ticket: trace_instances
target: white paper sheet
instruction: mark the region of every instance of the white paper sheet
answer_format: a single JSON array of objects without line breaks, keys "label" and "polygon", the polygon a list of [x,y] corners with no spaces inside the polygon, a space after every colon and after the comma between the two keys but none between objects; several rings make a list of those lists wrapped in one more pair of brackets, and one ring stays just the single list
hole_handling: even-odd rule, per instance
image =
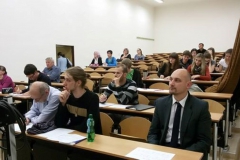
[{"label": "white paper sheet", "polygon": [[43,137],[44,137],[48,139],[53,139],[53,138],[58,136],[61,135],[67,134],[73,132],[74,130],[62,128],[57,128],[57,129],[50,131],[46,133],[40,134],[37,135]]},{"label": "white paper sheet", "polygon": [[171,160],[174,156],[175,154],[164,152],[154,150],[138,147],[126,155],[128,157],[135,158],[141,160]]},{"label": "white paper sheet", "polygon": [[121,108],[126,109],[126,107],[131,106],[133,105],[123,105],[119,104],[115,104],[108,107],[115,108]]},{"label": "white paper sheet", "polygon": [[85,137],[80,135],[74,134],[61,134],[63,135],[55,136],[56,137],[51,137],[51,139],[49,140],[59,141],[59,143],[65,143],[63,144],[73,145],[87,138]]},{"label": "white paper sheet", "polygon": [[[19,125],[16,123],[14,125],[15,132],[21,132]],[[28,123],[30,124],[26,125],[26,130],[29,128],[31,128],[33,124],[32,123]]]},{"label": "white paper sheet", "polygon": [[115,104],[113,103],[99,103],[99,107],[107,107]]}]

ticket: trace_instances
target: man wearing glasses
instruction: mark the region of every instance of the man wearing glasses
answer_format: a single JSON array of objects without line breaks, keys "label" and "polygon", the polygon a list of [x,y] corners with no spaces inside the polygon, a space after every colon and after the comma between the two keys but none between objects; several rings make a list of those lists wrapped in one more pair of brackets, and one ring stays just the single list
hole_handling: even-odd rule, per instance
[{"label": "man wearing glasses", "polygon": [[31,87],[29,91],[29,94],[33,100],[33,104],[30,110],[25,114],[26,120],[26,125],[30,123],[30,122],[34,124],[44,122],[48,122],[53,120],[57,111],[59,103],[59,99],[58,97],[60,93],[60,91],[50,86],[44,82],[38,82],[40,81],[32,83]]},{"label": "man wearing glasses", "polygon": [[36,81],[41,81],[47,83],[49,85],[51,85],[51,81],[49,77],[46,75],[37,70],[36,66],[32,64],[27,64],[24,69],[24,73],[28,79],[28,88],[23,90],[19,90],[19,89],[15,92],[20,93],[24,93],[22,94],[28,96],[29,94],[29,89],[32,83]]}]

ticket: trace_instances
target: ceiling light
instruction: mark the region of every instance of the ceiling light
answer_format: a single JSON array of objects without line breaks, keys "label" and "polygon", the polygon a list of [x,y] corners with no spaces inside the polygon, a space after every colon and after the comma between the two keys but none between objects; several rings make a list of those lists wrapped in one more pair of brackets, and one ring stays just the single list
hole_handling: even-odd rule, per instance
[{"label": "ceiling light", "polygon": [[163,0],[154,0],[159,3],[163,3]]}]

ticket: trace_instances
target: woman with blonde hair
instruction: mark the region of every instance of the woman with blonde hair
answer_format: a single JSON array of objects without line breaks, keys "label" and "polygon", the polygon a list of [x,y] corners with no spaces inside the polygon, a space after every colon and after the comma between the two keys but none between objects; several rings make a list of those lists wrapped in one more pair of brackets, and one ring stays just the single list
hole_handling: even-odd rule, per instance
[{"label": "woman with blonde hair", "polygon": [[102,59],[99,52],[97,51],[94,52],[94,57],[90,65],[91,66],[102,66],[103,65],[102,60]]},{"label": "woman with blonde hair", "polygon": [[142,53],[142,51],[139,47],[137,50],[137,54],[135,55],[134,60],[144,60],[145,57],[144,56]]}]

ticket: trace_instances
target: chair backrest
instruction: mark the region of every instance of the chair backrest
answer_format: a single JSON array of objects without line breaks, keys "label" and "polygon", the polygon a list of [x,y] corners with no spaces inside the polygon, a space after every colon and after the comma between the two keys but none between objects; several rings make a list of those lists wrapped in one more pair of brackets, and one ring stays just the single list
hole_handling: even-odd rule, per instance
[{"label": "chair backrest", "polygon": [[138,98],[139,104],[143,104],[148,105],[150,101],[149,100],[148,98],[141,94],[138,94]]},{"label": "chair backrest", "polygon": [[147,137],[151,123],[150,121],[145,118],[139,117],[129,117],[120,122],[119,124],[121,128],[121,134],[127,135],[129,136],[138,137],[146,140],[147,138]]},{"label": "chair backrest", "polygon": [[91,80],[89,79],[88,78],[85,86],[91,91],[93,91],[94,82]]},{"label": "chair backrest", "polygon": [[208,102],[209,106],[209,112],[218,113],[224,113],[222,112],[226,109],[225,108],[223,105],[216,101],[209,99],[203,99],[203,100]]},{"label": "chair backrest", "polygon": [[158,78],[160,77],[156,74],[151,74],[147,77],[152,78]]},{"label": "chair backrest", "polygon": [[24,85],[17,85],[17,87],[21,90],[22,90],[26,89],[26,86]]},{"label": "chair backrest", "polygon": [[110,116],[108,114],[101,112],[100,111],[100,115],[102,130],[102,134],[105,135],[109,136],[112,130],[112,127],[114,123]]},{"label": "chair backrest", "polygon": [[114,95],[115,94],[111,94],[108,98],[106,102],[109,103],[113,103],[118,104],[118,102]]},{"label": "chair backrest", "polygon": [[105,78],[109,78],[113,79],[115,76],[115,74],[113,73],[106,73],[106,75],[105,73],[103,77]]},{"label": "chair backrest", "polygon": [[159,82],[160,83],[155,83],[149,86],[150,89],[157,89],[168,90],[169,88],[169,86],[167,84]]},{"label": "chair backrest", "polygon": [[107,73],[102,77],[104,77],[101,82],[102,87],[107,86],[111,81],[112,83],[113,78],[115,77],[114,73]]},{"label": "chair backrest", "polygon": [[139,61],[139,62],[136,63],[138,64],[145,64],[147,63],[143,61]]},{"label": "chair backrest", "polygon": [[105,69],[101,67],[99,67],[94,70],[98,71],[105,71]]},{"label": "chair backrest", "polygon": [[148,66],[143,64],[137,66],[140,68],[138,69],[143,70],[148,70]]},{"label": "chair backrest", "polygon": [[84,71],[90,71],[95,70],[89,67],[86,68],[84,68]]},{"label": "chair backrest", "polygon": [[236,151],[235,155],[235,159],[233,160],[239,160],[240,158],[240,138],[237,143]]},{"label": "chair backrest", "polygon": [[100,76],[102,75],[96,72],[93,72],[88,75],[93,76]]},{"label": "chair backrest", "polygon": [[108,71],[116,71],[116,68],[109,68]]}]

